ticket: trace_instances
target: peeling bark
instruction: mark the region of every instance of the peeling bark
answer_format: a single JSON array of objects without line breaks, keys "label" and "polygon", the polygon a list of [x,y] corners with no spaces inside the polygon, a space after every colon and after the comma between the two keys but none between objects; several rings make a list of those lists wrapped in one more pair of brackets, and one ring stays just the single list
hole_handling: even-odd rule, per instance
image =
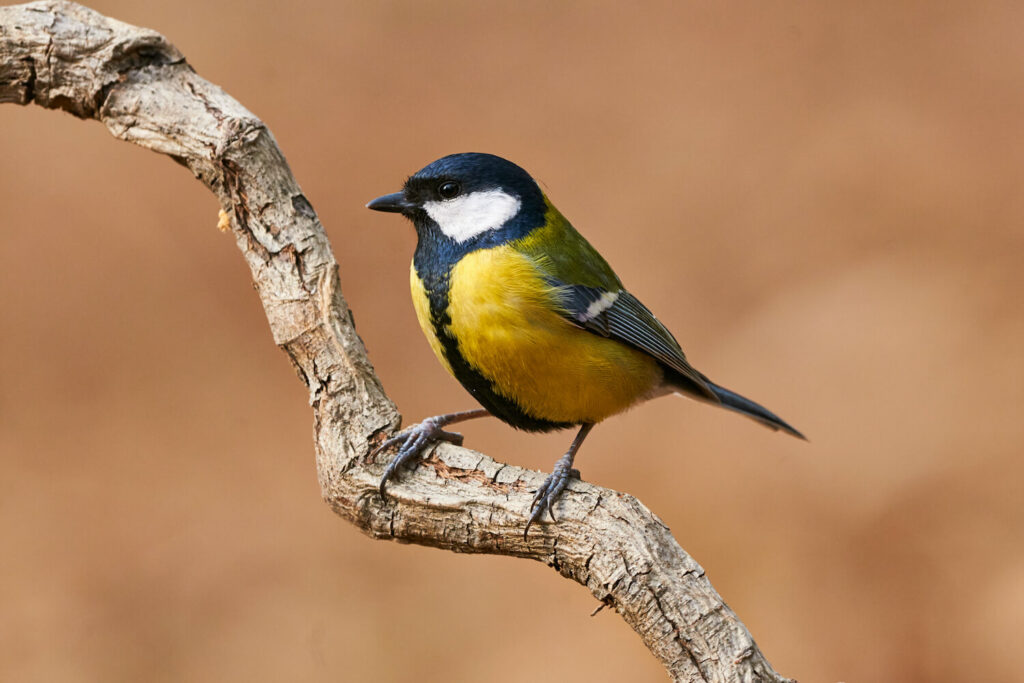
[{"label": "peeling bark", "polygon": [[507,555],[538,560],[586,587],[602,604],[612,606],[635,630],[676,681],[787,681],[772,669],[741,622],[712,587],[700,566],[678,545],[667,527],[634,497],[573,480],[557,505],[558,523],[540,522],[523,538],[532,493],[544,476],[444,442],[417,467],[389,484],[389,500],[381,500],[376,487],[385,462],[368,462],[368,451],[398,427],[401,418],[373,371],[340,289],[338,270],[324,230],[265,124],[219,88],[198,76],[177,49],[158,33],[113,20],[72,2],[45,1],[0,8],[0,102],[38,105],[101,121],[115,137],[165,154],[186,167],[218,197],[229,226],[248,265],[276,343],[283,349],[308,389],[314,416],[315,451],[322,494],[333,510],[372,537],[466,552]]}]

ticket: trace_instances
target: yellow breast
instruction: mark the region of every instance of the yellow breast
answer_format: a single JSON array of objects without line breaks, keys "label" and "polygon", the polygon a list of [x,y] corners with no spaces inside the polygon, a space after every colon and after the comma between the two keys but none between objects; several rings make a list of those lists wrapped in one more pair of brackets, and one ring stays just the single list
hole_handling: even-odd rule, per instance
[{"label": "yellow breast", "polygon": [[421,328],[429,343],[431,348],[439,360],[449,373],[455,375],[446,358],[441,344],[436,334],[431,316],[429,299],[422,282],[418,276],[414,265],[410,265],[410,284],[413,303],[416,315]]},{"label": "yellow breast", "polygon": [[[556,311],[552,288],[543,279],[530,258],[504,245],[471,253],[458,262],[451,273],[448,310],[451,321],[449,329],[466,361],[492,383],[496,392],[516,402],[527,413],[540,419],[571,423],[596,422],[624,410],[659,386],[663,372],[651,357],[621,343],[580,329],[566,320]],[[416,309],[426,332],[430,316],[424,295]],[[436,354],[443,359],[441,346],[431,330],[426,333]]]}]

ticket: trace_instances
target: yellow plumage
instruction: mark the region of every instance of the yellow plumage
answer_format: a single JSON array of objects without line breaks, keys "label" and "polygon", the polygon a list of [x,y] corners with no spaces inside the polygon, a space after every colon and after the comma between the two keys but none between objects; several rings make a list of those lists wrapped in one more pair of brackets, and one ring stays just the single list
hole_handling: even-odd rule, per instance
[{"label": "yellow plumage", "polygon": [[417,319],[431,348],[439,360],[449,373],[454,376],[453,370],[445,357],[442,346],[435,332],[431,316],[429,300],[422,282],[418,276],[414,266],[410,266],[410,282],[412,298]]},{"label": "yellow plumage", "polygon": [[[659,385],[663,373],[654,359],[619,342],[593,334],[568,322],[558,311],[553,289],[542,278],[530,258],[506,245],[472,252],[460,260],[451,271],[448,305],[450,335],[457,340],[459,352],[470,365],[493,384],[494,391],[516,402],[524,412],[539,419],[568,423],[596,423],[649,395]],[[418,319],[436,355],[451,372],[434,329],[426,294],[413,269],[412,292]]]}]

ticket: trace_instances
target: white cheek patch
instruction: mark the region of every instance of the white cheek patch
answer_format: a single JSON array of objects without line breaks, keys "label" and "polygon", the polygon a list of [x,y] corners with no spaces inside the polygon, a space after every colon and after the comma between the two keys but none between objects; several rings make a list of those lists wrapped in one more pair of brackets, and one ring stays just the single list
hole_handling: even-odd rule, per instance
[{"label": "white cheek patch", "polygon": [[521,206],[521,200],[517,197],[496,189],[469,193],[450,200],[425,202],[423,207],[427,213],[437,224],[445,235],[460,243],[485,232],[499,227],[518,213]]}]

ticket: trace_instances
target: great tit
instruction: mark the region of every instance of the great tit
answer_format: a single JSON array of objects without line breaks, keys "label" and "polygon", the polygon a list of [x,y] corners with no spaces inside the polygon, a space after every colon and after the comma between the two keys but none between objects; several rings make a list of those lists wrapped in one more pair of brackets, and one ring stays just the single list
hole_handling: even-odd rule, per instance
[{"label": "great tit", "polygon": [[490,414],[518,429],[537,432],[579,427],[573,442],[535,494],[524,536],[546,508],[553,517],[552,505],[574,474],[573,459],[593,425],[640,402],[674,392],[731,410],[802,439],[803,435],[764,407],[712,382],[689,363],[674,336],[622,283],[603,257],[573,228],[524,169],[496,155],[463,152],[443,157],[412,175],[399,192],[378,197],[366,205],[369,210],[400,213],[414,223],[418,239],[409,275],[417,319],[439,361],[484,408],[431,417],[383,442],[373,453],[399,446],[381,478],[380,493],[399,467],[440,439],[461,444],[461,436],[444,430],[445,426]]}]

